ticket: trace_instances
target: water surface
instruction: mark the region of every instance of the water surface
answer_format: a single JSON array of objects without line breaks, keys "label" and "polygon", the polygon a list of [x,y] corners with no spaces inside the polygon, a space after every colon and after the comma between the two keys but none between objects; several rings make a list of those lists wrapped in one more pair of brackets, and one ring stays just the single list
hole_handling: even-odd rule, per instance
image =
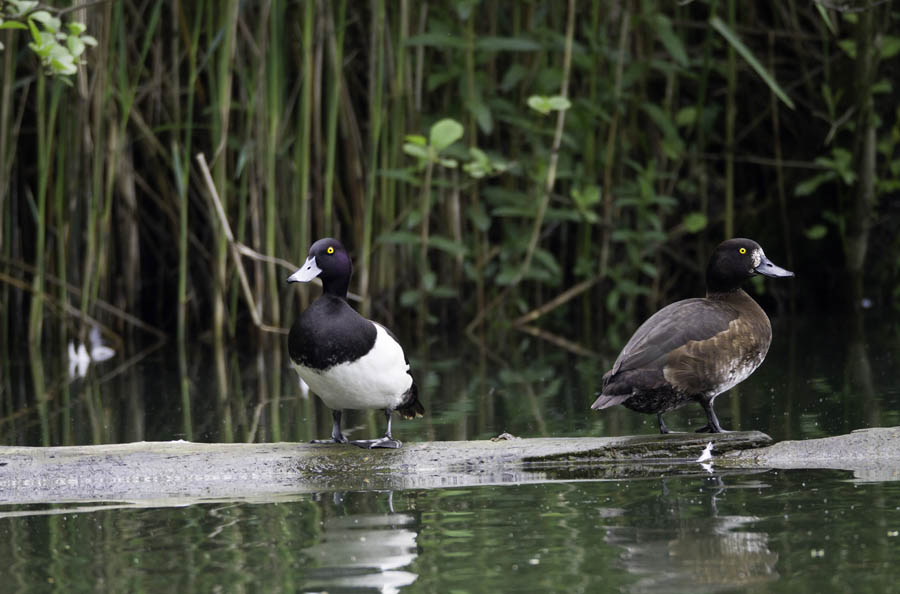
[{"label": "water surface", "polygon": [[[367,591],[396,592],[889,592],[900,582],[900,484],[888,476],[855,477],[848,471],[809,470],[738,472],[687,464],[682,468],[652,467],[627,480],[600,480],[602,469],[588,466],[550,471],[548,483],[431,490],[300,494],[250,501],[125,504],[0,505],[0,552],[6,566],[0,592],[344,592]],[[84,378],[69,379],[64,351],[47,350],[39,359],[7,362],[0,383],[0,440],[7,445],[67,445],[181,439],[200,441],[302,441],[330,434],[330,414],[317,399],[303,397],[288,369],[280,341],[268,349],[228,352],[217,362],[210,346],[196,343],[182,359],[168,346],[141,357],[136,350],[89,369]],[[409,353],[428,413],[423,420],[394,422],[395,436],[406,441],[484,439],[506,431],[519,436],[608,436],[656,432],[655,418],[619,408],[598,412],[588,408],[615,351],[594,359],[581,358],[511,331],[501,360],[463,341]],[[777,439],[803,439],[844,433],[865,427],[900,425],[900,394],[896,382],[898,331],[875,317],[860,327],[837,320],[778,320],[770,356],[755,374],[716,404],[725,427],[762,430]],[[356,438],[383,432],[382,415],[347,414],[347,429]],[[699,407],[689,407],[666,416],[672,429],[690,430],[706,422]]]},{"label": "water surface", "polygon": [[89,513],[68,513],[63,505],[52,510],[6,508],[0,514],[0,555],[7,560],[5,591],[214,592],[585,592],[613,591],[632,592],[893,592],[900,576],[900,483],[855,482],[847,472],[822,470],[708,474],[625,481],[582,480],[531,485],[389,492],[322,493],[262,503],[234,502],[179,507],[119,509]]}]

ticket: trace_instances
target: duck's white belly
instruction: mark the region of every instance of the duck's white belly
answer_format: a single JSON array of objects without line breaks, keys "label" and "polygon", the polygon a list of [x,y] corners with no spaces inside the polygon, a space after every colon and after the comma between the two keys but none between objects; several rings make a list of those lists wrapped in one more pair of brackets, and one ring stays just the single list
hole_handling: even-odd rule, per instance
[{"label": "duck's white belly", "polygon": [[313,369],[292,362],[292,366],[298,374],[308,385],[311,391],[318,395],[329,408],[337,410],[344,409],[364,409],[395,408],[401,404],[413,381],[408,372],[409,367],[405,360],[402,348],[380,325],[375,324],[377,334],[373,347],[366,355],[352,362],[337,364],[323,371]]}]

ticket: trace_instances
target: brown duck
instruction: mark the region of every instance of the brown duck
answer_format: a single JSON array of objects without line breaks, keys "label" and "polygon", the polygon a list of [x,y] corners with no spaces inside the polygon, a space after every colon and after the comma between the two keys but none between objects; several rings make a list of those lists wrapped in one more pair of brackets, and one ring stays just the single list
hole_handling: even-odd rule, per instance
[{"label": "brown duck", "polygon": [[669,432],[661,415],[691,402],[698,402],[706,412],[708,423],[697,432],[724,432],[713,409],[714,399],[748,377],[765,359],[771,340],[771,326],[767,315],[751,297],[740,288],[741,283],[756,274],[772,277],[793,277],[793,273],[774,264],[767,258],[759,244],[750,239],[736,238],[721,243],[712,254],[706,272],[707,296],[679,301],[661,309],[642,324],[624,347],[611,369],[603,376],[603,389],[590,408],[601,409],[620,404],[634,411],[657,415],[661,434]]}]

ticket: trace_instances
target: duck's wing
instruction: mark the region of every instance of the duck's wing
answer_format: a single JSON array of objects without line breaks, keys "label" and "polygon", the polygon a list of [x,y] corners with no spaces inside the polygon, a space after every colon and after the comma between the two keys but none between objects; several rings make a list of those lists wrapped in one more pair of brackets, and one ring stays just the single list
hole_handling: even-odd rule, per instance
[{"label": "duck's wing", "polygon": [[616,374],[627,370],[653,368],[660,369],[665,365],[669,354],[673,351],[691,342],[705,341],[729,329],[730,325],[738,318],[738,310],[724,303],[700,298],[677,301],[658,311],[641,325],[625,346],[608,374],[610,378]]}]

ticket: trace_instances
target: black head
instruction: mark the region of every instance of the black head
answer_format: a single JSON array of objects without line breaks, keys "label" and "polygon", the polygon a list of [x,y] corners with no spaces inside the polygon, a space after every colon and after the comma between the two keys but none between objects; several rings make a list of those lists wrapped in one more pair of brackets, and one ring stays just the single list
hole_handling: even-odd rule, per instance
[{"label": "black head", "polygon": [[321,279],[325,293],[342,297],[346,297],[352,272],[352,265],[349,255],[343,246],[338,240],[331,238],[324,238],[315,242],[310,248],[307,259],[303,266],[288,278],[287,282],[308,282],[317,277]]},{"label": "black head", "polygon": [[722,293],[736,290],[746,280],[756,274],[772,277],[794,277],[793,273],[777,266],[766,257],[760,245],[751,239],[741,238],[735,238],[723,242],[716,247],[710,259],[706,272],[707,292],[712,293]]}]

